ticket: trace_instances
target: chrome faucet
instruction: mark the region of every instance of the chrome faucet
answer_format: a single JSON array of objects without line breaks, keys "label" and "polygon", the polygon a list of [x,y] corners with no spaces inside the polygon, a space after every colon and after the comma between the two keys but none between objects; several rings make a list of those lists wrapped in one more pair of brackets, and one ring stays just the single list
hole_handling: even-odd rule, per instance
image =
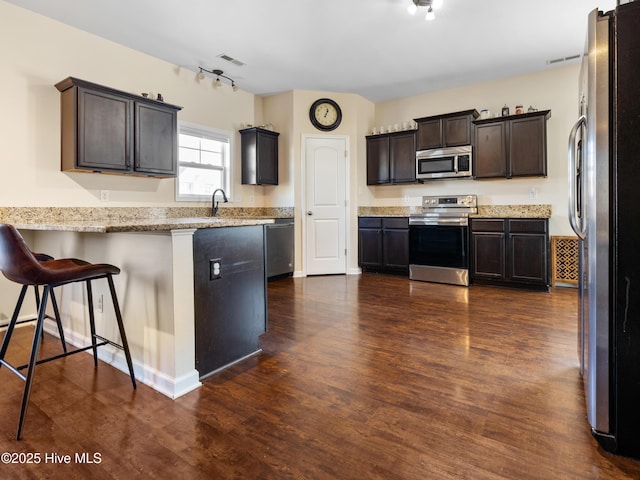
[{"label": "chrome faucet", "polygon": [[214,191],[212,195],[212,209],[211,214],[214,218],[217,214],[219,201],[217,203],[215,200],[215,196],[218,191],[221,192],[223,197],[224,203],[227,203],[228,201],[227,197],[223,189],[219,188],[215,190]]}]

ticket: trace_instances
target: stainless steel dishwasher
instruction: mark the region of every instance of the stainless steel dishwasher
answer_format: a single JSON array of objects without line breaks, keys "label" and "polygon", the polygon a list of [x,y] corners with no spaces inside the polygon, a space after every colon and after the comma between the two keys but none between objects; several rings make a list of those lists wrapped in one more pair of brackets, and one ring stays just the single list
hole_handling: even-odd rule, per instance
[{"label": "stainless steel dishwasher", "polygon": [[266,275],[269,280],[276,279],[292,275],[294,270],[294,218],[277,218],[274,224],[265,224],[265,251]]}]

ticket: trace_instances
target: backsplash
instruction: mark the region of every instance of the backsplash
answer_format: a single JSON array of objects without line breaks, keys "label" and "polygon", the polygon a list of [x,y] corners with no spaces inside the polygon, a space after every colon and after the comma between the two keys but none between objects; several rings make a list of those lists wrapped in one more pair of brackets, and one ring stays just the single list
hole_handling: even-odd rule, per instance
[{"label": "backsplash", "polygon": [[421,207],[417,206],[395,207],[361,206],[363,207],[358,207],[358,216],[408,216],[413,213],[420,213]]},{"label": "backsplash", "polygon": [[478,205],[478,213],[471,216],[475,217],[496,218],[550,218],[552,211],[552,205]]},{"label": "backsplash", "polygon": [[[552,205],[542,204],[544,205],[478,205],[478,213],[470,215],[472,217],[499,218],[551,218]],[[396,217],[408,216],[414,213],[422,213],[421,206],[407,206],[383,207],[365,206],[358,208],[358,216],[398,216]]]}]

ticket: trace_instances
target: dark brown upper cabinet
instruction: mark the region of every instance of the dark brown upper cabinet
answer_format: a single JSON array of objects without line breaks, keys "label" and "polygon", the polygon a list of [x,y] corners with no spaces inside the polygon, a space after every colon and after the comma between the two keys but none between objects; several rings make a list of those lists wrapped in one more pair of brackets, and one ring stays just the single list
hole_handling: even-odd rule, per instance
[{"label": "dark brown upper cabinet", "polygon": [[175,176],[177,172],[177,121],[176,110],[162,105],[149,104],[142,102],[135,102],[134,141],[134,172],[157,176]]},{"label": "dark brown upper cabinet", "polygon": [[415,119],[418,125],[416,140],[416,150],[420,150],[467,145],[471,145],[473,140],[472,129],[472,121],[480,115],[475,109],[434,116],[426,117]]},{"label": "dark brown upper cabinet", "polygon": [[177,173],[177,113],[181,107],[120,91],[72,77],[68,77],[55,85],[61,93],[61,128],[62,132],[61,167],[63,171],[110,173],[159,177],[175,177]]},{"label": "dark brown upper cabinet", "polygon": [[273,185],[278,185],[278,139],[279,133],[257,127],[253,127],[240,130],[241,140],[242,184]]},{"label": "dark brown upper cabinet", "polygon": [[474,173],[476,179],[489,178],[506,178],[530,176],[547,176],[547,144],[546,123],[550,116],[550,110],[541,111],[505,117],[474,121],[475,129]]},{"label": "dark brown upper cabinet", "polygon": [[390,143],[388,134],[382,134],[381,135],[367,136],[366,141],[367,181],[367,185],[386,184],[390,183],[390,166],[389,145]]},{"label": "dark brown upper cabinet", "polygon": [[415,134],[414,130],[407,132],[400,132],[389,134],[389,152],[391,175],[391,183],[397,184],[400,183],[416,183]]},{"label": "dark brown upper cabinet", "polygon": [[366,138],[367,152],[367,185],[412,183],[416,183],[415,162],[415,130],[367,136]]}]

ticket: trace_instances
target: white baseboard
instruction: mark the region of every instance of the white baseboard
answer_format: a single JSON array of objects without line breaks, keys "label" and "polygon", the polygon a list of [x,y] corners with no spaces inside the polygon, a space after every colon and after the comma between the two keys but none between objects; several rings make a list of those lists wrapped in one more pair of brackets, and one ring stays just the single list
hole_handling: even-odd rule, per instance
[{"label": "white baseboard", "polygon": [[[147,365],[141,364],[133,358],[133,367],[136,380],[171,398],[175,399],[192,391],[201,386],[198,371],[194,369],[190,372],[180,377],[174,378]],[[129,372],[124,352],[110,345],[98,347],[98,358],[128,375]],[[64,333],[66,342],[78,348],[86,346],[91,344],[90,338],[65,329]],[[47,333],[59,338],[57,326],[54,321],[47,319],[43,328]],[[92,355],[91,348],[85,352]]]},{"label": "white baseboard", "polygon": [[[18,316],[17,322],[26,322],[21,324],[16,325],[16,328],[20,327],[24,325],[34,325],[35,323],[36,314],[27,314]],[[2,320],[3,325],[0,329],[0,331],[5,331],[10,321],[10,317]]]},{"label": "white baseboard", "polygon": [[[355,268],[348,268],[346,274],[349,275],[358,275],[362,274],[362,272],[361,268],[357,267]],[[307,276],[304,272],[300,271],[296,271],[292,274],[294,278],[298,277],[305,277]]]}]

